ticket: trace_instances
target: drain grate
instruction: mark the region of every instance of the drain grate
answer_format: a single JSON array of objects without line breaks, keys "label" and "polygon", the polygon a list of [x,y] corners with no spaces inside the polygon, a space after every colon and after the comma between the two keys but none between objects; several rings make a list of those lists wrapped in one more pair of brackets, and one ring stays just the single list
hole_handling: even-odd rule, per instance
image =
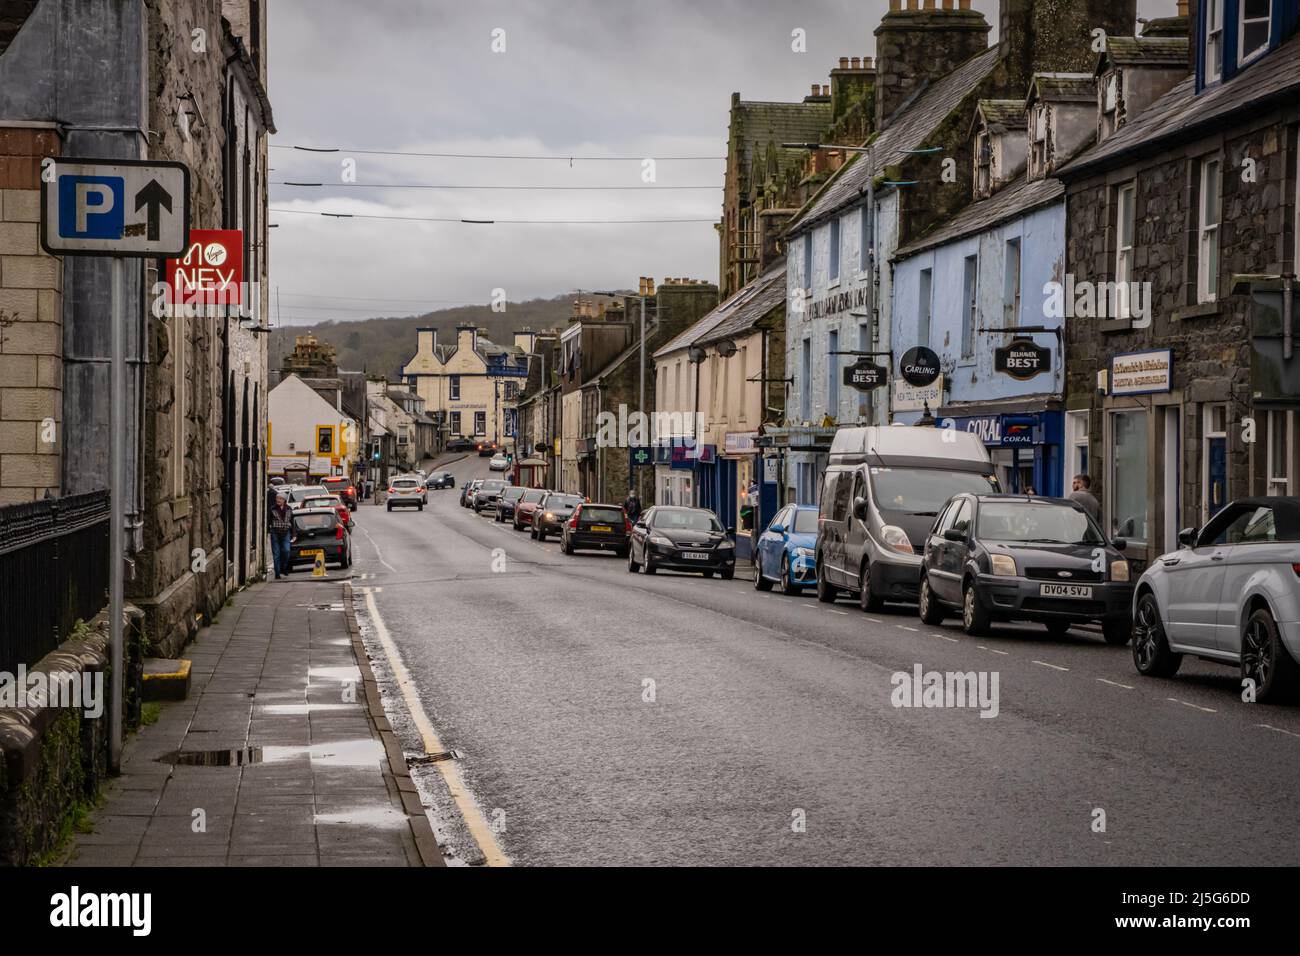
[{"label": "drain grate", "polygon": [[157,758],[157,762],[167,763],[175,765],[220,767],[227,766],[243,766],[263,762],[263,747],[248,747],[236,749],[188,751],[173,751]]},{"label": "drain grate", "polygon": [[460,759],[463,755],[458,751],[454,749],[445,751],[407,756],[408,763],[418,765]]}]

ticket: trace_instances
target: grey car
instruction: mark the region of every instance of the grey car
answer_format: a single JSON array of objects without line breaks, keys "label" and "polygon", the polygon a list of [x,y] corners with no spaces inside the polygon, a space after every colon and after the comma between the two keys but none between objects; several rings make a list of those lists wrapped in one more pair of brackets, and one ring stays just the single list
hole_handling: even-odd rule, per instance
[{"label": "grey car", "polygon": [[1201,529],[1188,528],[1179,533],[1180,549],[1158,557],[1136,582],[1133,612],[1133,659],[1140,674],[1151,677],[1174,676],[1186,654],[1239,668],[1244,692],[1252,692],[1259,703],[1292,700],[1300,686],[1300,517],[1300,499],[1281,496],[1242,498],[1229,503]]},{"label": "grey car", "polygon": [[495,510],[502,493],[508,486],[508,482],[496,479],[488,479],[483,481],[474,494],[472,505],[475,512],[480,513],[485,509]]}]

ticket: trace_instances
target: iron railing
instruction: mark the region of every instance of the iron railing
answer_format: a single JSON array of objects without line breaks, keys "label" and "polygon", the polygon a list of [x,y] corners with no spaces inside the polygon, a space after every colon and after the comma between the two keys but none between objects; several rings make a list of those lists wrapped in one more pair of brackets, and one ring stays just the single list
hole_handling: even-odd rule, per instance
[{"label": "iron railing", "polygon": [[31,666],[66,639],[78,619],[88,621],[106,606],[109,574],[110,499],[107,490],[0,507],[0,671],[14,673],[19,664]]}]

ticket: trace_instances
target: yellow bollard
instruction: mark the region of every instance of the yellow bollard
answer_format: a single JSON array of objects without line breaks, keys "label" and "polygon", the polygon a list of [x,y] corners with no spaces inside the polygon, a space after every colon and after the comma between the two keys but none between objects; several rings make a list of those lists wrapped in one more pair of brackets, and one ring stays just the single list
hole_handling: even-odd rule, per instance
[{"label": "yellow bollard", "polygon": [[318,578],[326,576],[326,569],[324,555],[324,551],[316,551],[312,574],[312,578]]}]

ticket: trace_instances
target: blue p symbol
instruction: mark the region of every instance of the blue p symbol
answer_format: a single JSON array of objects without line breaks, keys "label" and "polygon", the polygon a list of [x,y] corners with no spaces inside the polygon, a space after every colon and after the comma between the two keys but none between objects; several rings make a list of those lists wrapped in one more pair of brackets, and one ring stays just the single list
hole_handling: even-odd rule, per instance
[{"label": "blue p symbol", "polygon": [[59,219],[58,228],[60,237],[91,239],[121,239],[124,231],[124,180],[120,177],[84,176],[67,175],[59,177]]}]

